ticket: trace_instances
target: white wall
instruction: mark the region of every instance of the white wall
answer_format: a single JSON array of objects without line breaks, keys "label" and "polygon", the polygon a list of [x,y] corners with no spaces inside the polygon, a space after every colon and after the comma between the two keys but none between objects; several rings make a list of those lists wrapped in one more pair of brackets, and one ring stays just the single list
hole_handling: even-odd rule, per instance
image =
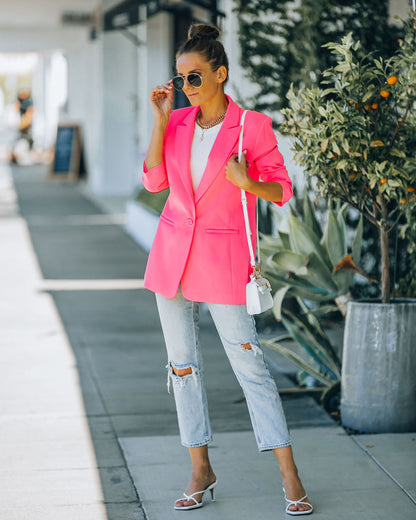
[{"label": "white wall", "polygon": [[153,87],[164,83],[171,79],[173,63],[172,59],[173,53],[172,49],[173,35],[173,18],[170,13],[162,12],[149,19],[146,23],[141,24],[138,31],[139,39],[146,44],[139,48],[138,85],[138,102],[139,106],[138,119],[139,159],[136,181],[136,185],[140,183],[141,169],[141,165],[145,156],[150,138],[153,121],[153,114],[149,102],[150,92]]},{"label": "white wall", "polygon": [[102,67],[99,88],[102,92],[101,117],[99,132],[99,154],[96,159],[97,165],[97,171],[91,181],[91,188],[94,193],[101,196],[112,195],[126,195],[131,194],[137,169],[137,133],[136,129],[137,109],[137,49],[133,43],[116,31],[102,34]]},{"label": "white wall", "polygon": [[0,26],[0,52],[37,52],[50,51],[56,49],[71,49],[84,46],[88,41],[88,29],[81,27],[30,27],[24,28],[20,27],[12,28],[5,28]]},{"label": "white wall", "polygon": [[396,23],[401,24],[393,17],[398,16],[403,19],[407,18],[409,12],[412,9],[411,4],[412,4],[411,0],[390,0],[389,7],[390,23]]},{"label": "white wall", "polygon": [[226,85],[226,91],[236,102],[239,98],[243,99],[248,98],[256,93],[256,87],[249,81],[244,72],[244,68],[240,64],[240,59],[241,53],[238,38],[238,33],[239,29],[237,16],[233,12],[234,4],[234,0],[219,0],[219,10],[227,14],[223,21],[222,34],[221,40],[224,45],[229,61],[230,74],[229,79]]},{"label": "white wall", "polygon": [[88,42],[85,46],[67,52],[66,57],[68,61],[68,102],[66,111],[61,111],[60,122],[71,122],[80,124],[82,128],[84,153],[88,175],[88,185],[94,185],[100,182],[96,181],[100,176],[100,171],[98,165],[101,153],[100,146],[100,140],[102,124],[102,109],[103,99],[102,76],[102,41],[99,39]]}]

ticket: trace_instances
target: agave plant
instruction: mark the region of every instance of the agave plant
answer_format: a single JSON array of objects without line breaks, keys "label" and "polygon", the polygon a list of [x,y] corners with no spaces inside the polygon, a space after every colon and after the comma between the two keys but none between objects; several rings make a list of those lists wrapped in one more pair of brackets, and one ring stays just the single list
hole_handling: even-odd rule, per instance
[{"label": "agave plant", "polygon": [[[270,280],[275,291],[273,312],[277,320],[282,322],[289,334],[262,341],[263,345],[273,349],[295,362],[302,370],[297,379],[303,379],[307,373],[324,385],[329,387],[340,380],[341,363],[335,348],[321,326],[317,316],[338,310],[344,315],[347,301],[351,298],[349,291],[355,272],[365,275],[358,266],[361,251],[363,224],[360,216],[349,253],[346,221],[347,205],[341,206],[335,216],[331,201],[328,206],[326,225],[323,232],[315,214],[310,199],[305,195],[303,203],[302,220],[296,217],[292,210],[289,219],[289,233],[279,232],[278,236],[262,236],[261,243],[263,258],[267,257],[263,270]],[[305,355],[301,356],[281,344],[288,339],[295,340],[303,349]],[[296,299],[300,312],[294,312],[282,305],[284,298],[289,295]]]}]

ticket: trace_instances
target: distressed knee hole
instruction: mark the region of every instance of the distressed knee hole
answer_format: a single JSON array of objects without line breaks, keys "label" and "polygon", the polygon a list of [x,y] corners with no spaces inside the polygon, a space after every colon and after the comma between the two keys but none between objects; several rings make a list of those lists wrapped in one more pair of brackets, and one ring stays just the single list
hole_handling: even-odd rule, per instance
[{"label": "distressed knee hole", "polygon": [[180,377],[186,376],[187,375],[192,374],[192,367],[182,368],[184,369],[179,369],[174,366],[172,366],[172,369],[175,374]]},{"label": "distressed knee hole", "polygon": [[259,346],[254,343],[253,343],[247,342],[249,343],[240,344],[243,351],[244,352],[253,352],[253,353],[256,357],[261,351],[259,347]]},{"label": "distressed knee hole", "polygon": [[168,369],[167,380],[167,389],[170,394],[170,389],[171,379],[175,385],[177,385],[183,388],[189,379],[195,380],[197,376],[197,367],[192,364],[187,364],[176,366],[173,362],[169,362],[166,368]]}]

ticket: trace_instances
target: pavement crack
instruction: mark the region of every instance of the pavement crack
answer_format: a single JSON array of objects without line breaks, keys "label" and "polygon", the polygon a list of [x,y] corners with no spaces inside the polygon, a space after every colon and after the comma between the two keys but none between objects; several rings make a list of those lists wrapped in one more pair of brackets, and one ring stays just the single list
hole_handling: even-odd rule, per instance
[{"label": "pavement crack", "polygon": [[397,480],[377,459],[377,458],[373,456],[365,446],[361,444],[359,440],[353,435],[349,436],[359,448],[370,457],[375,464],[397,485],[416,506],[416,500]]}]

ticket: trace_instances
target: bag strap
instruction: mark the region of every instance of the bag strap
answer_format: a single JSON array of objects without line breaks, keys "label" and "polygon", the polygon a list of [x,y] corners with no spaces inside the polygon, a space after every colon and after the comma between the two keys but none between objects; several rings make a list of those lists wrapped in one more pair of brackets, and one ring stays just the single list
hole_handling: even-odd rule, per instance
[{"label": "bag strap", "polygon": [[[253,249],[252,245],[251,236],[252,234],[249,219],[247,205],[247,199],[245,190],[241,189],[241,198],[245,223],[247,240],[250,256],[250,261],[253,271],[257,271],[256,260]],[[241,162],[243,147],[243,143],[244,123],[247,112],[245,109],[242,115],[240,123],[241,127],[239,138],[238,151],[238,161]],[[258,226],[257,203],[257,198],[256,200],[256,225],[257,247],[257,255],[259,262],[259,272],[260,270],[260,250],[259,243]]]}]

